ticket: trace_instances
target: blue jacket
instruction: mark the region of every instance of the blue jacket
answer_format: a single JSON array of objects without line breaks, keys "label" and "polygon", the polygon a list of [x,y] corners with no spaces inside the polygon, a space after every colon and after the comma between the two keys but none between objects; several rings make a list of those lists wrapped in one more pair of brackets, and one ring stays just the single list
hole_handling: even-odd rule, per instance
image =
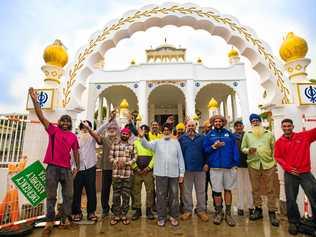
[{"label": "blue jacket", "polygon": [[[219,130],[215,129],[211,130],[205,137],[203,147],[204,147],[204,151],[207,155],[207,163],[210,168],[225,168],[229,169],[236,166],[240,165],[239,151],[237,145],[235,136],[231,132],[224,128]],[[225,143],[225,146],[213,150],[212,145],[218,140]]]},{"label": "blue jacket", "polygon": [[179,139],[180,144],[184,159],[185,165],[185,170],[188,171],[202,171],[203,167],[206,163],[205,162],[205,157],[206,157],[204,152],[203,145],[205,136],[204,135],[196,134],[193,140],[187,134],[183,134]]}]

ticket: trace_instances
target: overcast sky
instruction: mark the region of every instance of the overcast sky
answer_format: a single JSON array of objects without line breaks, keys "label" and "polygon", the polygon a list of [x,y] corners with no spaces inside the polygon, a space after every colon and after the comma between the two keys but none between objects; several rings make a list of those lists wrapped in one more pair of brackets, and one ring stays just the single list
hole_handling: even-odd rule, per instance
[{"label": "overcast sky", "polygon": [[[1,26],[0,61],[0,113],[17,112],[23,112],[25,108],[27,88],[31,86],[38,87],[42,85],[43,77],[40,68],[44,63],[42,57],[44,48],[58,38],[64,43],[68,50],[70,61],[72,61],[75,54],[80,47],[86,43],[91,34],[100,29],[109,21],[120,16],[129,10],[140,8],[145,5],[158,2],[151,0],[91,0],[87,1],[79,0],[57,0],[53,1],[29,0],[0,0],[0,22]],[[243,24],[255,29],[259,37],[270,45],[274,54],[279,58],[278,51],[283,38],[287,32],[292,31],[307,40],[309,47],[308,57],[312,59],[312,64],[308,67],[309,77],[316,78],[316,0],[310,0],[223,0],[192,0],[190,2],[195,3],[203,7],[212,7],[222,13],[234,16]],[[116,48],[109,50],[106,54],[106,69],[122,69],[129,66],[131,59],[135,59],[138,64],[145,61],[145,49],[163,43],[165,36],[170,44],[187,48],[187,60],[195,62],[197,58],[201,57],[207,66],[228,66],[227,53],[231,46],[227,45],[223,39],[213,36],[204,31],[196,31],[189,27],[180,27],[168,26],[163,28],[152,28],[144,32],[137,32],[131,38],[120,41]],[[243,58],[247,70],[248,88],[258,88],[259,78],[249,66],[247,60]],[[249,90],[251,110],[255,110],[260,97],[259,93],[253,93]],[[190,1],[174,1],[181,3]]]}]

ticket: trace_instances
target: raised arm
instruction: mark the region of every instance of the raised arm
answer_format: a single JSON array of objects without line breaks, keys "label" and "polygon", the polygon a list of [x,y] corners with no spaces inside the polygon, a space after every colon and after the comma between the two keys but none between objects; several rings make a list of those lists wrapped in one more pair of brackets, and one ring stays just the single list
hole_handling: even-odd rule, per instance
[{"label": "raised arm", "polygon": [[49,125],[49,121],[47,120],[43,114],[42,110],[40,106],[37,101],[37,94],[34,88],[30,87],[29,90],[29,94],[33,103],[35,112],[38,118],[42,124],[45,128],[46,129],[47,129]]},{"label": "raised arm", "polygon": [[89,134],[94,138],[99,145],[103,144],[102,143],[102,139],[99,133],[92,130],[86,122],[84,122],[82,123],[84,127],[88,130]]},{"label": "raised arm", "polygon": [[115,119],[116,115],[116,111],[114,109],[111,113],[109,120],[101,125],[96,131],[96,133],[100,134],[104,133],[102,132],[107,129],[111,122],[112,123],[116,123],[117,127],[119,127]]}]

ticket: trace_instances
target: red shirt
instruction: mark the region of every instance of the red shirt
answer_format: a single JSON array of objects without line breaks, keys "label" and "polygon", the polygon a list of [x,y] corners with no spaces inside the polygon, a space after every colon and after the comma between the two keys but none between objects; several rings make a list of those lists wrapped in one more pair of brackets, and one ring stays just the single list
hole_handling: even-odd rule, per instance
[{"label": "red shirt", "polygon": [[79,149],[79,146],[77,138],[75,134],[70,131],[65,131],[56,126],[49,124],[48,128],[46,130],[49,136],[49,141],[44,160],[44,163],[49,164],[51,164],[60,167],[67,168],[71,168],[70,160],[71,160],[70,152],[71,150],[75,151]]},{"label": "red shirt", "polygon": [[282,167],[286,172],[290,172],[294,169],[299,173],[306,173],[311,172],[310,149],[310,144],[316,140],[316,128],[310,130],[302,132],[297,133],[293,133],[289,138],[285,137],[284,135],[277,140],[275,144],[274,151],[274,155],[276,160]]}]

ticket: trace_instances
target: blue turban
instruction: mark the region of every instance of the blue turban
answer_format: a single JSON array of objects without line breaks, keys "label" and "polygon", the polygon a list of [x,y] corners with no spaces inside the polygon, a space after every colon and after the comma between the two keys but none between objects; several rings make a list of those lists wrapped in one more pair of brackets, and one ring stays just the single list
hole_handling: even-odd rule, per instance
[{"label": "blue turban", "polygon": [[249,117],[250,122],[252,122],[254,120],[259,120],[261,122],[262,121],[261,117],[257,114],[251,114]]}]

